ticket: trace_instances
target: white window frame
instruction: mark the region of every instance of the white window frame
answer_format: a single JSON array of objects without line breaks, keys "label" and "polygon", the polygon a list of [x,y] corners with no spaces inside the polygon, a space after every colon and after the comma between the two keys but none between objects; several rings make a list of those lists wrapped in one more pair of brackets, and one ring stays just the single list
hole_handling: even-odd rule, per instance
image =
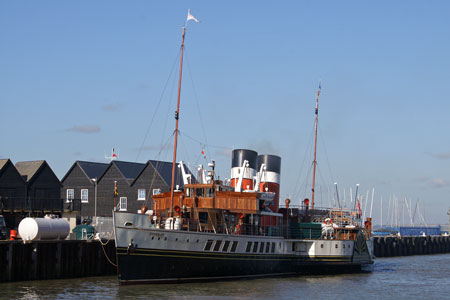
[{"label": "white window frame", "polygon": [[161,193],[161,189],[153,189],[152,191],[152,195],[157,195]]},{"label": "white window frame", "polygon": [[[88,203],[88,189],[81,189],[81,195],[80,193],[81,203]],[[86,193],[86,197],[84,200],[83,195],[83,191],[87,192]]]},{"label": "white window frame", "polygon": [[[137,200],[145,200],[146,196],[146,190],[144,189],[138,189],[138,196]],[[143,190],[143,197],[141,197],[141,193]]]},{"label": "white window frame", "polygon": [[[66,192],[66,203],[69,203],[73,201],[75,193],[74,194],[74,189],[67,189]],[[69,191],[71,191],[71,197],[69,197]]]},{"label": "white window frame", "polygon": [[119,204],[119,211],[127,211],[127,197],[120,197]]}]

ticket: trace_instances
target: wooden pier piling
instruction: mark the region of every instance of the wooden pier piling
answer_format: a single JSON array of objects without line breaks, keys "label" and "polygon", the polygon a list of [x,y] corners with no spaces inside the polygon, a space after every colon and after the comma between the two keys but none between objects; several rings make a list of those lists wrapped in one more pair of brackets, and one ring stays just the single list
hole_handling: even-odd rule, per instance
[{"label": "wooden pier piling", "polygon": [[442,253],[450,253],[450,236],[408,236],[404,237],[392,236],[374,236],[374,253],[376,257],[406,256],[411,255],[422,255]]},{"label": "wooden pier piling", "polygon": [[0,282],[31,280],[56,279],[109,275],[117,275],[117,269],[108,260],[105,256],[105,253],[111,261],[115,262],[115,246],[113,240],[104,246],[99,241],[71,240],[62,240],[60,241],[35,241],[25,244],[21,241],[0,241]]}]

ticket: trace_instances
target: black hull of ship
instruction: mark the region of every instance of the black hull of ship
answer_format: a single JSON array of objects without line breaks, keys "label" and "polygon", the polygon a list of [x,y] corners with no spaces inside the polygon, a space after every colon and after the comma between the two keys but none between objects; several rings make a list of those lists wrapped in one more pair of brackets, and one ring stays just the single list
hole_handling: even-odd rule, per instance
[{"label": "black hull of ship", "polygon": [[224,280],[247,279],[264,277],[287,276],[311,274],[329,274],[357,272],[361,272],[361,264],[345,260],[340,257],[313,258],[303,259],[287,255],[274,256],[254,255],[235,255],[228,254],[224,255],[207,253],[177,251],[136,249],[132,251],[125,249],[117,249],[117,256],[119,268],[119,280],[120,284],[198,282]]}]

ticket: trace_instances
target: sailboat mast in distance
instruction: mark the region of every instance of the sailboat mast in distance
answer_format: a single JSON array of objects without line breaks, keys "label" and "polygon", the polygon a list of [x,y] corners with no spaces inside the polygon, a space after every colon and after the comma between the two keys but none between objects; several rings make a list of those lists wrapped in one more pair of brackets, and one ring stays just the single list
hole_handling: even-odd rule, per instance
[{"label": "sailboat mast in distance", "polygon": [[317,162],[316,160],[317,140],[318,118],[319,98],[321,90],[321,85],[320,83],[317,92],[316,100],[315,115],[315,134],[314,151],[313,170],[313,174],[312,193],[312,203],[311,208],[314,209],[315,189],[315,180],[316,166]]}]

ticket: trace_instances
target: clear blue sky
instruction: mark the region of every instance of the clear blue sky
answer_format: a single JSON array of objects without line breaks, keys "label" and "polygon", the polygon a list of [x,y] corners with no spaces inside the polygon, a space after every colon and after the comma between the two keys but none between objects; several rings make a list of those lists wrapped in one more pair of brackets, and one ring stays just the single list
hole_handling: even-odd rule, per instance
[{"label": "clear blue sky", "polygon": [[45,159],[61,179],[75,160],[104,161],[112,146],[119,150],[120,160],[144,162],[149,159],[171,160],[171,151],[166,147],[158,154],[160,148],[168,141],[173,130],[178,66],[171,72],[179,53],[181,34],[188,8],[202,23],[189,22],[187,36],[180,125],[182,134],[179,157],[194,166],[205,161],[200,155],[204,143],[208,159],[216,159],[220,177],[229,177],[231,148],[248,148],[282,157],[281,198],[296,196],[295,203],[310,194],[311,143],[316,89],[321,79],[320,116],[318,205],[328,205],[328,188],[338,181],[342,196],[345,188],[348,203],[349,189],[359,183],[363,198],[375,188],[374,219],[379,224],[381,196],[383,201],[385,224],[389,197],[398,197],[400,212],[404,196],[415,206],[416,200],[428,223],[447,223],[450,186],[450,90],[450,1],[122,1],[1,1],[0,6],[0,158],[10,158],[13,162]]}]

